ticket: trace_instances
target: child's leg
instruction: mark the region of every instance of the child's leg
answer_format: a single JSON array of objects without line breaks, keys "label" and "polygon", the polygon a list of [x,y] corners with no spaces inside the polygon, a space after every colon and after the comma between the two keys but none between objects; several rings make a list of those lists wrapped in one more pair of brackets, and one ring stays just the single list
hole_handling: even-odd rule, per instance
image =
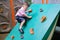
[{"label": "child's leg", "polygon": [[22,28],[25,22],[25,20],[23,20],[20,24],[20,30]]},{"label": "child's leg", "polygon": [[21,34],[24,34],[24,32],[22,28],[25,22],[25,20],[23,20],[20,25],[20,29],[19,30]]}]

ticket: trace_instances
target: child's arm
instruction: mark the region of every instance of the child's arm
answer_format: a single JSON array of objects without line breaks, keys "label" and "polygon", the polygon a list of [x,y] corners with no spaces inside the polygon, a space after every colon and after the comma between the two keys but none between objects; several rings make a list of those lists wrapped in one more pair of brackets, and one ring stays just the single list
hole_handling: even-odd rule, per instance
[{"label": "child's arm", "polygon": [[29,16],[26,14],[23,15],[27,17],[27,18],[31,18],[33,16]]},{"label": "child's arm", "polygon": [[33,17],[32,16],[28,16],[25,12],[26,11],[19,11],[20,13],[21,14],[26,17],[29,18]]}]

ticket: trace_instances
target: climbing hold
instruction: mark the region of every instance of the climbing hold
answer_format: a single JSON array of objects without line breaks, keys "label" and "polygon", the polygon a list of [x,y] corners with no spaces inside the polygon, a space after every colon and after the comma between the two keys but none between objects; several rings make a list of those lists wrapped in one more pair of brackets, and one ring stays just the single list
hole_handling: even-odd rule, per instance
[{"label": "climbing hold", "polygon": [[7,29],[7,25],[3,25],[2,29],[3,27],[3,29]]},{"label": "climbing hold", "polygon": [[3,13],[3,8],[1,6],[0,11],[0,13]]},{"label": "climbing hold", "polygon": [[43,9],[41,7],[40,12],[43,12]]},{"label": "climbing hold", "polygon": [[43,22],[46,18],[46,16],[44,16],[41,18],[41,22]]},{"label": "climbing hold", "polygon": [[32,12],[32,9],[29,9],[28,12]]},{"label": "climbing hold", "polygon": [[22,40],[24,37],[22,33],[20,37]]},{"label": "climbing hold", "polygon": [[34,34],[34,29],[32,27],[30,30],[30,34]]},{"label": "climbing hold", "polygon": [[12,34],[11,38],[14,39],[14,36]]}]

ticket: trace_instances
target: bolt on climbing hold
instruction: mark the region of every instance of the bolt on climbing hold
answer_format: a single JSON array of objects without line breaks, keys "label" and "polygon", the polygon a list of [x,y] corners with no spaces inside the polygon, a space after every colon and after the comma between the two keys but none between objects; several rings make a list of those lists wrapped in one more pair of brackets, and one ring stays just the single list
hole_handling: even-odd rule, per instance
[{"label": "bolt on climbing hold", "polygon": [[20,37],[22,40],[24,37],[22,33]]},{"label": "bolt on climbing hold", "polygon": [[41,7],[40,12],[43,12],[43,9]]}]

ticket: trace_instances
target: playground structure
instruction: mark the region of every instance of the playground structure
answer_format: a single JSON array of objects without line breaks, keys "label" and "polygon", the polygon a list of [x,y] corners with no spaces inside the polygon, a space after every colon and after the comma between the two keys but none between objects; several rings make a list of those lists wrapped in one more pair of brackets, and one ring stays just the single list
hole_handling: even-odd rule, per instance
[{"label": "playground structure", "polygon": [[[11,0],[0,0],[0,33],[4,33],[4,32],[10,32],[10,30],[13,28],[13,26],[15,26],[16,22],[15,22],[15,14],[17,10],[20,8],[23,2],[19,0],[14,0],[13,3],[11,4],[12,1]],[[12,6],[14,6],[13,8]],[[18,4],[18,5],[17,5]],[[12,8],[11,8],[12,7]],[[13,14],[14,14],[14,15]]]},{"label": "playground structure", "polygon": [[[0,19],[0,27],[1,29],[0,29],[0,32],[10,32],[11,29],[14,25],[16,28],[13,29],[12,32],[8,35],[6,39],[8,39],[10,37],[16,40],[17,38],[15,38],[17,35],[14,34],[16,32],[12,33],[18,26],[17,27],[15,25],[16,22],[15,22],[15,15],[17,11],[20,8],[23,2],[18,0],[14,0],[14,1],[13,0],[10,0],[10,1],[9,0],[0,0],[1,2],[0,2],[0,18],[2,18]],[[31,34],[34,34],[35,35],[36,31],[35,31],[35,26],[34,26],[34,32],[30,31],[31,32]],[[43,19],[42,19],[43,21],[46,19],[46,17],[45,18],[44,17],[42,17]],[[44,4],[44,0],[42,0],[42,4]],[[46,0],[46,4],[48,4],[48,0]],[[40,11],[42,13],[46,10]],[[19,34],[18,30],[17,30],[17,34]],[[38,28],[39,30],[41,29]],[[7,31],[9,29],[9,31]],[[31,38],[32,36],[30,36]],[[49,6],[46,9],[47,9]],[[42,10],[42,9],[39,9]],[[42,25],[41,26],[43,27]],[[30,29],[33,30],[33,29]],[[40,6],[40,7],[42,7]],[[32,9],[34,9],[32,8]],[[41,21],[41,20],[39,19]],[[42,23],[42,24],[44,24]],[[32,27],[32,26],[30,25]],[[11,34],[13,34],[11,35]],[[46,36],[45,37],[46,38]],[[18,5],[17,4],[18,4]],[[47,5],[46,5],[47,6]],[[31,12],[31,11],[30,11]],[[33,11],[32,11],[33,12]],[[44,15],[43,16],[44,16]],[[44,19],[44,20],[43,19]],[[18,25],[18,24],[17,24]],[[47,27],[47,26],[46,26]],[[25,34],[26,35],[26,34]],[[29,35],[29,34],[28,34]],[[40,34],[39,34],[40,35]],[[10,35],[10,36],[9,35]],[[37,35],[36,35],[37,36]],[[20,36],[19,36],[20,37]],[[26,37],[26,36],[25,36]],[[19,39],[19,38],[18,39]]]},{"label": "playground structure", "polygon": [[[26,26],[22,26],[24,27],[24,33],[22,37],[24,38],[22,40],[51,40],[52,37],[56,26],[57,21],[59,17],[59,12],[60,14],[59,9],[60,11],[60,5],[58,4],[54,5],[56,4],[46,4],[48,5],[44,4],[45,5],[37,4],[34,4],[30,5],[29,9],[32,9],[32,12],[29,14],[33,17],[32,18],[29,22],[27,22]],[[20,40],[21,40],[21,39],[20,35],[21,35],[19,31],[18,30],[20,23],[17,22],[16,26],[15,26],[6,38],[5,40],[12,40],[11,38],[12,34],[14,36],[13,40],[17,40],[17,39]],[[40,8],[44,9],[43,10],[43,12],[40,12]],[[43,21],[43,22],[41,22],[41,18]],[[52,10],[52,8],[53,8],[53,9]],[[45,20],[43,20],[43,19],[44,19]],[[32,28],[34,29],[31,29]],[[34,35],[31,35],[32,34]]]},{"label": "playground structure", "polygon": [[11,21],[10,20],[12,19],[9,19],[11,14],[10,14],[9,10],[10,12],[9,6],[9,2],[8,2],[5,0],[6,1],[2,0],[0,2],[0,32],[9,32],[11,29],[10,24],[11,26]]}]

